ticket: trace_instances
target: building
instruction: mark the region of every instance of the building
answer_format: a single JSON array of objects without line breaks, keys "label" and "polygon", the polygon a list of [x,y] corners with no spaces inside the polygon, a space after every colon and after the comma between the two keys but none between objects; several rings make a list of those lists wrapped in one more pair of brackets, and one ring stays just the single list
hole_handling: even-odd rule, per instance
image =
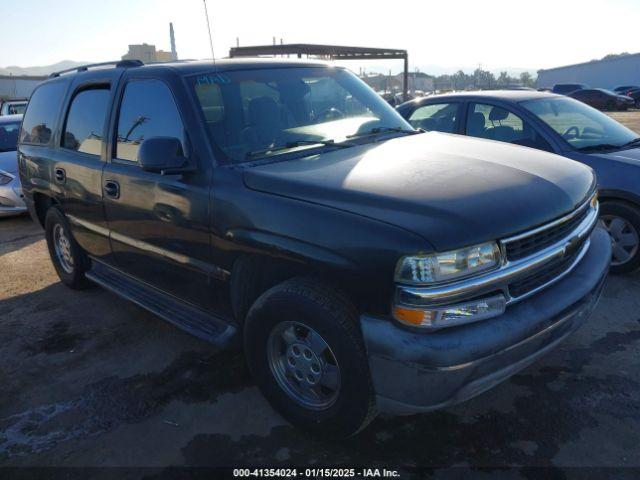
[{"label": "building", "polygon": [[154,45],[144,43],[142,44],[135,44],[129,45],[129,49],[127,53],[121,57],[124,60],[140,60],[145,63],[158,62],[166,62],[173,61],[178,59],[175,43],[175,38],[173,25],[171,22],[169,25],[171,51],[156,50],[156,46]]},{"label": "building", "polygon": [[129,49],[127,53],[121,57],[124,60],[140,60],[145,63],[158,62],[165,62],[178,59],[170,52],[160,50],[156,50],[156,46],[144,43],[142,44],[137,44],[129,45]]},{"label": "building", "polygon": [[[429,91],[433,91],[435,86],[434,77],[431,76],[423,72],[416,71],[408,73],[408,88],[410,92],[414,92],[418,90],[425,92]],[[396,77],[398,81],[402,81],[402,74],[398,74]]]},{"label": "building", "polygon": [[583,83],[595,88],[603,88],[612,89],[620,85],[640,85],[640,53],[626,54],[604,59],[538,71],[537,86],[550,88],[559,83]]},{"label": "building", "polygon": [[14,99],[29,98],[37,85],[47,78],[43,76],[29,76],[7,75],[0,75],[0,99]]}]

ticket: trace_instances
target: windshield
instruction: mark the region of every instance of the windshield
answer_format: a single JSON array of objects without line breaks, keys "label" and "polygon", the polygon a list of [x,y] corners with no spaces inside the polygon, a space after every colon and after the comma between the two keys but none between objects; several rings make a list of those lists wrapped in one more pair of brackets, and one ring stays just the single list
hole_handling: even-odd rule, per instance
[{"label": "windshield", "polygon": [[547,98],[525,101],[521,105],[534,114],[558,133],[567,144],[578,150],[587,150],[601,147],[606,148],[618,148],[628,144],[639,136],[634,132],[617,122],[607,115],[583,103],[570,98],[562,97],[560,98]]},{"label": "windshield", "polygon": [[318,67],[295,67],[230,71],[197,75],[189,79],[203,113],[209,135],[217,153],[228,163],[240,163],[267,156],[316,148],[340,148],[352,146],[354,142],[368,141],[380,133],[404,131],[414,132],[411,126],[368,86],[349,71],[340,68]]},{"label": "windshield", "polygon": [[0,152],[13,151],[17,150],[17,146],[18,134],[20,127],[20,123],[18,122],[16,123],[0,123]]}]

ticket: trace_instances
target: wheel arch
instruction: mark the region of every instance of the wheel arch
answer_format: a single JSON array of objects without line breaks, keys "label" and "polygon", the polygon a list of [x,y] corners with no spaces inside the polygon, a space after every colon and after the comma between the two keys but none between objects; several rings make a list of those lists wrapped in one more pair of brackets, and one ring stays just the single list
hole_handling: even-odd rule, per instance
[{"label": "wheel arch", "polygon": [[45,227],[45,220],[47,211],[51,206],[60,205],[58,201],[55,198],[40,192],[34,192],[32,195],[36,217],[43,228]]}]

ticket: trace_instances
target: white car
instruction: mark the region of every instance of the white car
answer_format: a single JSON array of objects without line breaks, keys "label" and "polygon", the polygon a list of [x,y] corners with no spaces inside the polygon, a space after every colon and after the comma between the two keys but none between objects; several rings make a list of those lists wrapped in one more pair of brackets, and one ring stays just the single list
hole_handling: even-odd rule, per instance
[{"label": "white car", "polygon": [[9,115],[5,116],[0,116],[0,217],[4,217],[22,214],[28,212],[23,199],[22,189],[18,175],[17,154],[17,145],[18,135],[22,118],[22,115]]},{"label": "white car", "polygon": [[27,103],[28,105],[28,100],[24,99],[18,100],[12,100],[0,101],[0,116],[23,114],[26,109]]}]

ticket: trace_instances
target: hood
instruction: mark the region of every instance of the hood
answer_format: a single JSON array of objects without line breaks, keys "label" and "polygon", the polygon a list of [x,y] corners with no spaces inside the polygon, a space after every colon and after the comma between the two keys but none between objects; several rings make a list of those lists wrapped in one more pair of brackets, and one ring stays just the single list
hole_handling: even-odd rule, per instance
[{"label": "hood", "polygon": [[368,144],[292,160],[251,167],[244,170],[244,181],[248,188],[316,203],[365,216],[415,232],[427,240],[439,251],[505,237],[550,221],[574,209],[594,188],[595,180],[590,168],[559,156],[528,148],[468,137],[431,132],[424,134],[400,137],[381,143]]},{"label": "hood", "polygon": [[0,152],[0,170],[16,175],[18,171],[17,155],[17,151],[12,151],[8,152]]},{"label": "hood", "polygon": [[605,159],[610,160],[620,161],[636,165],[640,165],[640,148],[630,148],[632,149],[627,149],[605,153],[590,153],[589,156],[594,156]]}]

